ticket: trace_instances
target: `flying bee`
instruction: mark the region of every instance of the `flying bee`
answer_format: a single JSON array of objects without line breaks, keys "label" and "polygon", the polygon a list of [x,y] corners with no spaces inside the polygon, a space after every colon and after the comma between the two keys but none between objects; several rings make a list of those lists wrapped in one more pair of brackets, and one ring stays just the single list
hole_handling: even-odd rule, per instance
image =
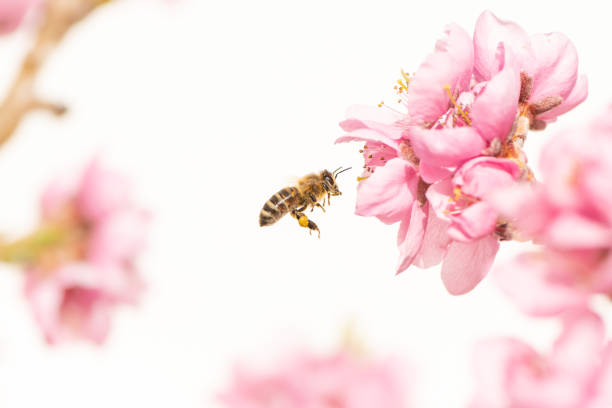
[{"label": "flying bee", "polygon": [[[339,190],[336,181],[337,176],[343,172],[349,170],[350,167],[342,170],[342,166],[333,172],[326,170],[320,172],[307,175],[298,180],[297,185],[283,188],[270,198],[265,204],[260,212],[259,219],[259,226],[265,226],[272,225],[282,218],[285,214],[290,213],[292,217],[296,219],[301,227],[308,228],[310,233],[317,231],[320,239],[320,231],[317,225],[302,212],[311,206],[311,212],[317,207],[321,208],[324,213],[325,197],[329,206],[331,196],[338,196],[342,194]],[[318,202],[322,200],[322,204]]]}]

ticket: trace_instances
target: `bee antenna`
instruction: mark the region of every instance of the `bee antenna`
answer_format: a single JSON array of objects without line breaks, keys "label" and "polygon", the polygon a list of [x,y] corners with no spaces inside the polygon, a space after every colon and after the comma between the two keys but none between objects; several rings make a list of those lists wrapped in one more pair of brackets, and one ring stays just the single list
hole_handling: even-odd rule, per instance
[{"label": "bee antenna", "polygon": [[335,174],[338,170],[342,169],[342,166],[339,167],[332,172],[332,173],[334,176],[335,178]]},{"label": "bee antenna", "polygon": [[349,167],[349,168],[344,169],[340,171],[336,174],[335,175],[334,177],[336,177],[340,174],[346,171],[351,169],[353,167]]}]

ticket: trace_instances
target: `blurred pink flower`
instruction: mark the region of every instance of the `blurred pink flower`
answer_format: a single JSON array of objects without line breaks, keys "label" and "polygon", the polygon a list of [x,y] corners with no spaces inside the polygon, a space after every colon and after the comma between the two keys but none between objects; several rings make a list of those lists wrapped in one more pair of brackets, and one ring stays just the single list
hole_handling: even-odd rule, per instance
[{"label": "blurred pink flower", "polygon": [[612,200],[612,122],[609,118],[612,111],[611,106],[609,111],[589,125],[557,135],[553,141],[544,147],[541,160],[543,183],[530,186],[517,186],[505,191],[499,191],[490,198],[490,203],[507,217],[516,234],[522,239],[532,239],[543,246],[540,251],[524,254],[499,269],[496,274],[502,289],[512,297],[524,311],[537,315],[551,315],[579,305],[585,305],[593,294],[612,294],[612,218],[610,211]]},{"label": "blurred pink flower", "polygon": [[15,30],[19,26],[28,10],[33,6],[39,3],[42,0],[0,0],[0,35],[9,33]]},{"label": "blurred pink flower", "polygon": [[43,195],[41,201],[42,225],[51,231],[57,243],[42,250],[28,266],[25,293],[48,342],[53,344],[71,337],[82,337],[101,344],[109,332],[111,311],[120,303],[136,303],[143,286],[134,264],[135,258],[143,249],[149,218],[149,214],[132,203],[131,188],[125,177],[105,169],[98,160],[94,160],[87,168],[79,180],[60,179],[50,185]]},{"label": "blurred pink flower", "polygon": [[563,331],[548,354],[540,354],[523,342],[510,338],[494,339],[482,342],[475,348],[474,365],[476,385],[476,393],[470,405],[471,408],[602,408],[610,406],[612,385],[612,343],[604,344],[605,334],[603,323],[598,316],[590,312],[582,310],[572,312],[563,316]]},{"label": "blurred pink flower", "polygon": [[304,351],[292,357],[274,369],[256,372],[252,370],[237,369],[230,389],[221,395],[221,402],[228,408],[368,408],[376,407],[395,408],[407,408],[407,387],[403,374],[397,363],[392,361],[374,361],[345,352],[341,352],[327,356],[319,356]]}]

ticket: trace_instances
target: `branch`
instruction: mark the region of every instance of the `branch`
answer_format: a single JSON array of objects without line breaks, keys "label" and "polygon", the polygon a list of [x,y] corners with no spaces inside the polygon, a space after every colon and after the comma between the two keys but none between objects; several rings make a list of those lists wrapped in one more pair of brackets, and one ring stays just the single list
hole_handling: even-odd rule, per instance
[{"label": "branch", "polygon": [[10,139],[24,117],[30,112],[36,110],[47,110],[59,117],[66,112],[67,108],[63,105],[42,100],[36,96],[35,85],[37,76],[47,58],[57,47],[71,27],[88,16],[96,8],[111,0],[47,0],[37,35],[31,50],[26,55],[22,63],[21,68],[14,82],[0,106],[0,147]]}]

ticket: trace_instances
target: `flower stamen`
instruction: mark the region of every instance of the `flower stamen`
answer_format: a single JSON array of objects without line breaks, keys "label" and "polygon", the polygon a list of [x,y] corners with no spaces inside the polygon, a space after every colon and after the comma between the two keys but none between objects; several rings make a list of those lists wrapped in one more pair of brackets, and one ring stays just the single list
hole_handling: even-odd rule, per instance
[{"label": "flower stamen", "polygon": [[471,121],[467,114],[461,107],[457,102],[455,98],[452,94],[451,92],[450,85],[444,85],[443,87],[447,94],[451,102],[454,106],[456,110],[461,116],[465,122],[468,126],[472,126]]},{"label": "flower stamen", "polygon": [[453,199],[456,203],[460,199],[462,194],[461,187],[457,186],[453,188]]}]

